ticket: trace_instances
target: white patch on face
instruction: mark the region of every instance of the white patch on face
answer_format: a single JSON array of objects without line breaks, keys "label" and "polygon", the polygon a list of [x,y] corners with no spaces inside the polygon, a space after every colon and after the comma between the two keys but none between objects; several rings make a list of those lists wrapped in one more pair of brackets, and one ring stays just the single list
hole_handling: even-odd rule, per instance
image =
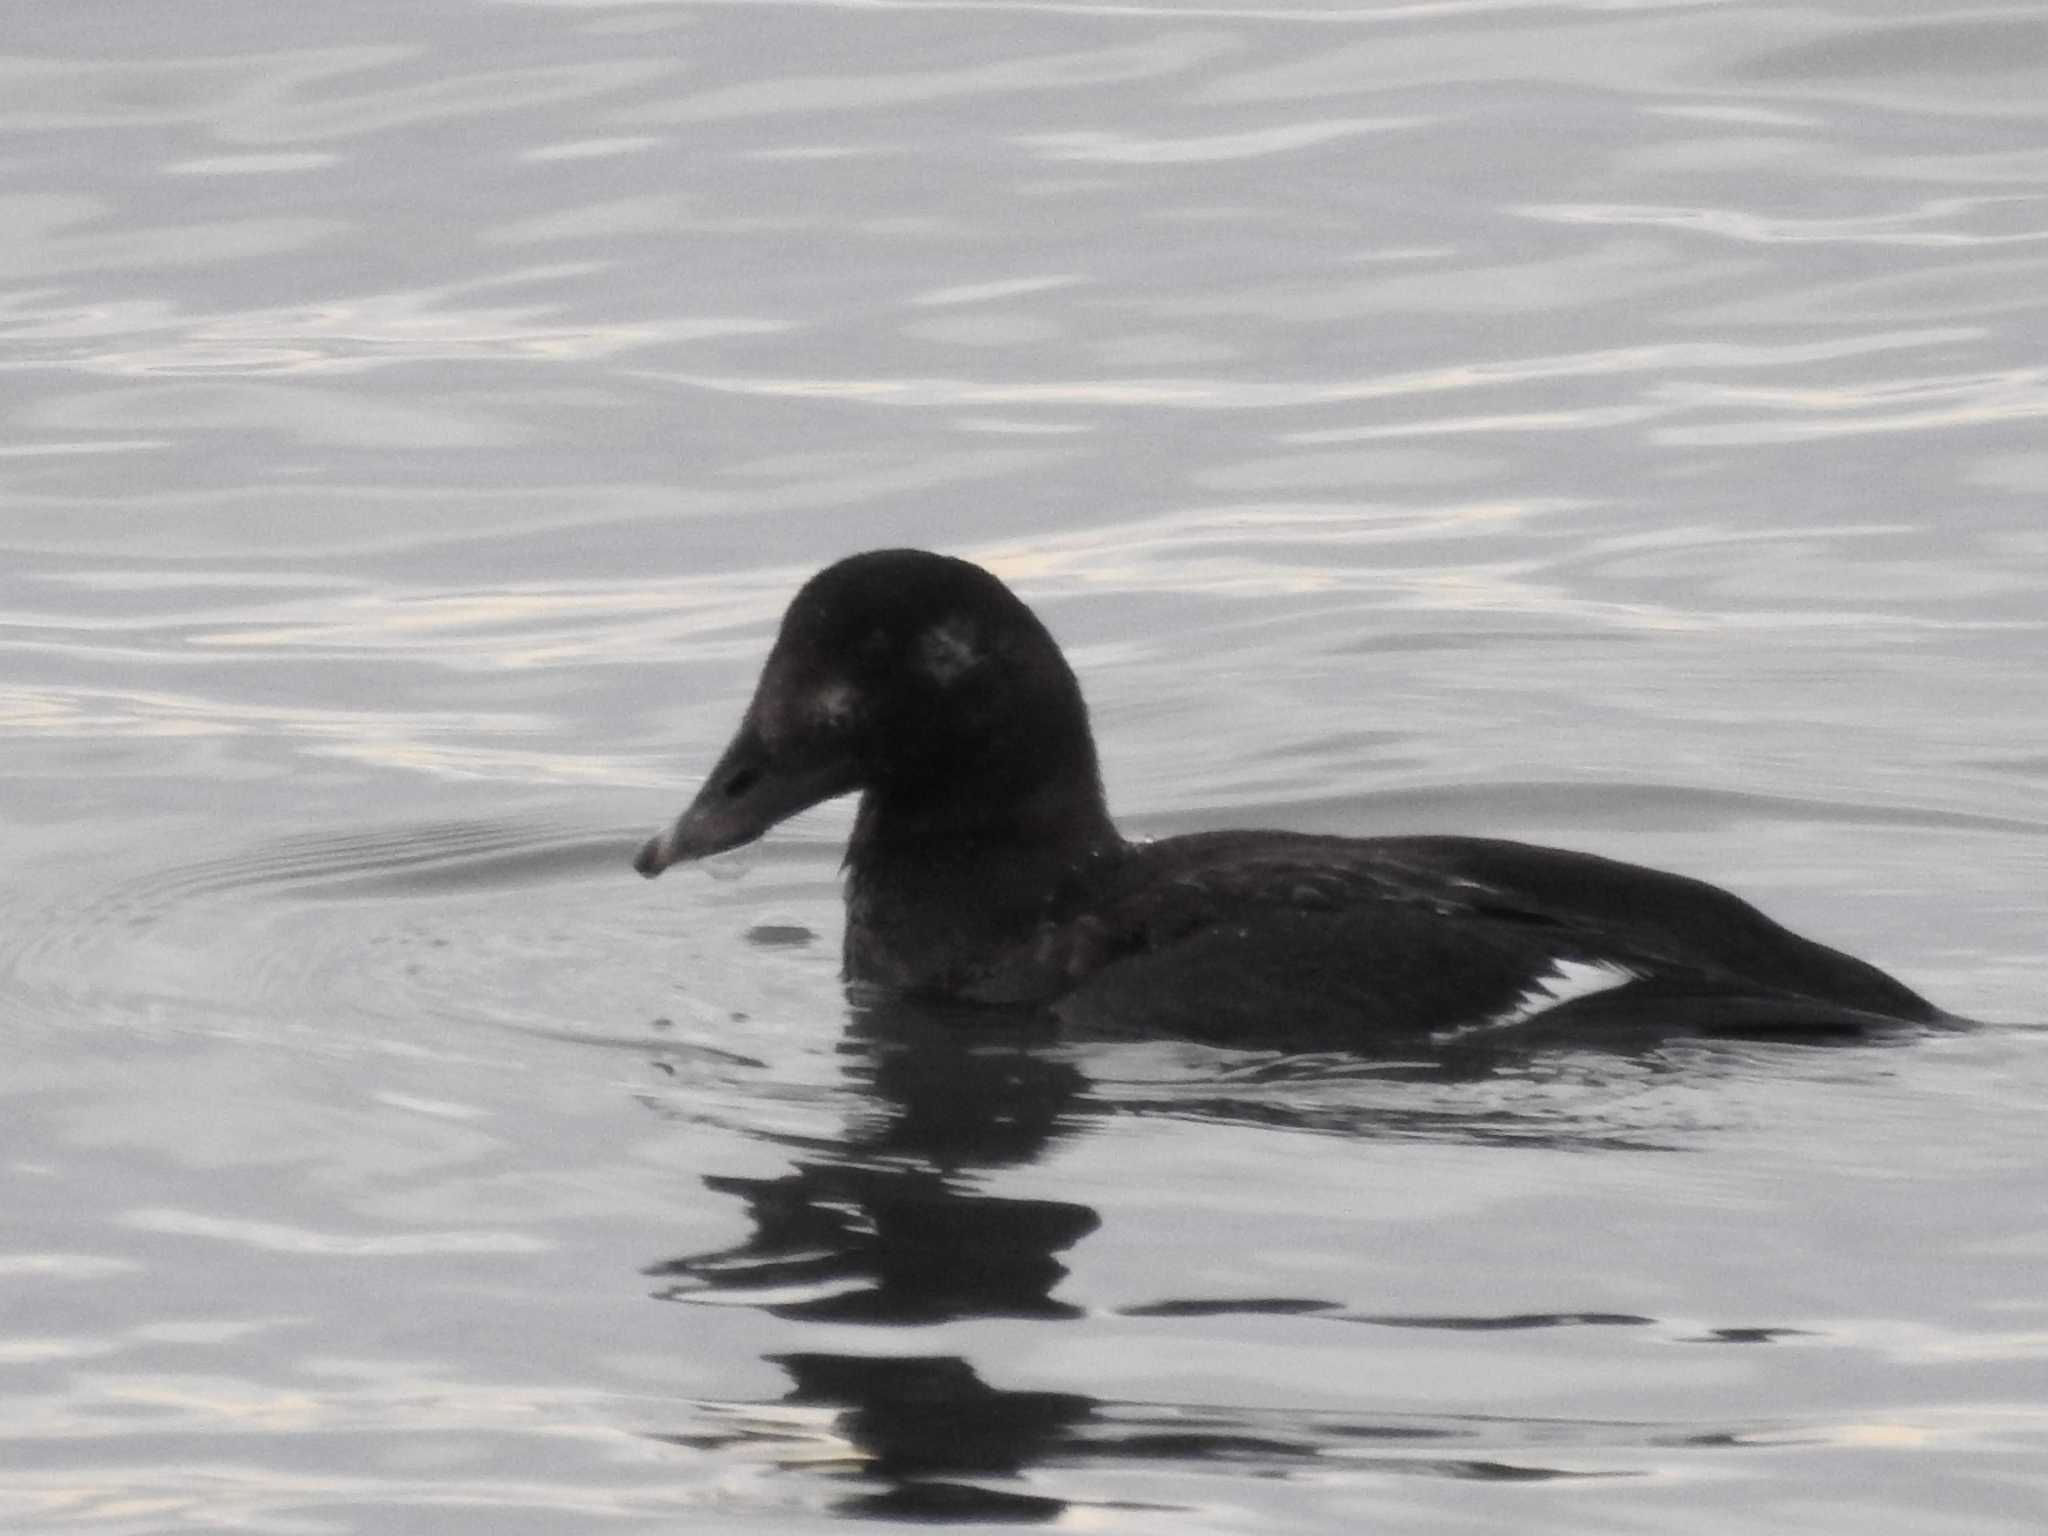
[{"label": "white patch on face", "polygon": [[842,729],[852,721],[857,711],[858,697],[856,690],[848,683],[834,682],[822,686],[813,693],[807,703],[806,713],[814,725],[827,729]]},{"label": "white patch on face", "polygon": [[943,687],[978,663],[982,654],[967,620],[956,618],[946,621],[924,632],[918,640],[918,661],[923,670]]},{"label": "white patch on face", "polygon": [[1511,1006],[1456,1034],[1475,1029],[1497,1029],[1521,1024],[1572,1001],[1609,991],[1640,979],[1639,973],[1615,962],[1560,959],[1553,961],[1548,971],[1535,977]]}]

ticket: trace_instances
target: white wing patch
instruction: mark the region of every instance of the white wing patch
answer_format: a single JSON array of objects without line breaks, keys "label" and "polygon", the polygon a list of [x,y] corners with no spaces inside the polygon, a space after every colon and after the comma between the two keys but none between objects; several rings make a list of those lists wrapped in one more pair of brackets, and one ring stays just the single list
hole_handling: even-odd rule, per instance
[{"label": "white wing patch", "polygon": [[1548,971],[1536,977],[1510,1006],[1467,1029],[1494,1029],[1518,1025],[1565,1004],[1614,989],[1640,979],[1640,973],[1614,962],[1554,959]]}]

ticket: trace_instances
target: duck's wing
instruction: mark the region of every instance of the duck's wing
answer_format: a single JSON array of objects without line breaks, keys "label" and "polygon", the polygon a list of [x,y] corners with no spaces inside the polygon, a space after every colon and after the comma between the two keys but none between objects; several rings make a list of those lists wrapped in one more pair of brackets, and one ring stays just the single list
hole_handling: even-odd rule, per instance
[{"label": "duck's wing", "polygon": [[1399,1035],[1635,1028],[1752,1033],[1854,1031],[1934,1016],[1932,1009],[1880,972],[1791,935],[1736,898],[1694,881],[1584,856],[1476,839],[1418,838],[1371,840],[1227,834],[1171,840],[1142,849],[1086,913],[1048,934],[1048,946],[1074,982],[1054,1010],[1082,1029],[1174,1034],[1227,1042],[1298,1039],[1333,1045]]}]

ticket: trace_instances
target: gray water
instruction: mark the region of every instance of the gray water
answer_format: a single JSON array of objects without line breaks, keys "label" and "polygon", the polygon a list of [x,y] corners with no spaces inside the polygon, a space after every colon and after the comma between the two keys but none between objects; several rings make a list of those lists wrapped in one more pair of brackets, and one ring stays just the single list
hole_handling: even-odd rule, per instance
[{"label": "gray water", "polygon": [[[2048,19],[2035,4],[878,4],[65,2],[0,18],[0,818],[0,1524],[17,1531],[331,1533],[817,1530],[847,1519],[1042,1522],[1117,1532],[2038,1532],[2048,1500],[2048,959]],[[838,805],[717,870],[634,879],[634,844],[681,805],[731,725],[787,594],[836,554],[909,542],[984,559],[1039,606],[1082,673],[1128,829],[1471,830],[1567,844],[1709,877],[1988,1025],[1895,1044],[1556,1049],[1490,1069],[1090,1042],[850,1006],[836,983]]]}]

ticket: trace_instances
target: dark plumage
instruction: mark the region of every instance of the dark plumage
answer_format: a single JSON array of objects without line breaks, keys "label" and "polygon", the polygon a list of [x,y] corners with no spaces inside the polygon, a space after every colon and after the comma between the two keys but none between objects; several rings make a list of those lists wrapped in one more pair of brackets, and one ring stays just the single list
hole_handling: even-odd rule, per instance
[{"label": "dark plumage", "polygon": [[1248,830],[1127,843],[1108,817],[1082,693],[1055,642],[1032,612],[993,575],[967,562],[909,549],[853,555],[814,576],[793,599],[738,731],[691,806],[637,856],[641,874],[750,842],[787,816],[843,792],[863,795],[848,851],[846,977],[908,994],[1001,1004],[1049,1005],[1063,1020],[1094,1027],[1222,1040],[1289,1038],[1342,1047],[1387,1032],[1623,1024],[1715,1030],[1843,1030],[1945,1017],[1877,968],[1788,932],[1734,896],[1688,878],[1574,852],[1481,838],[1414,836],[1355,839]]}]

